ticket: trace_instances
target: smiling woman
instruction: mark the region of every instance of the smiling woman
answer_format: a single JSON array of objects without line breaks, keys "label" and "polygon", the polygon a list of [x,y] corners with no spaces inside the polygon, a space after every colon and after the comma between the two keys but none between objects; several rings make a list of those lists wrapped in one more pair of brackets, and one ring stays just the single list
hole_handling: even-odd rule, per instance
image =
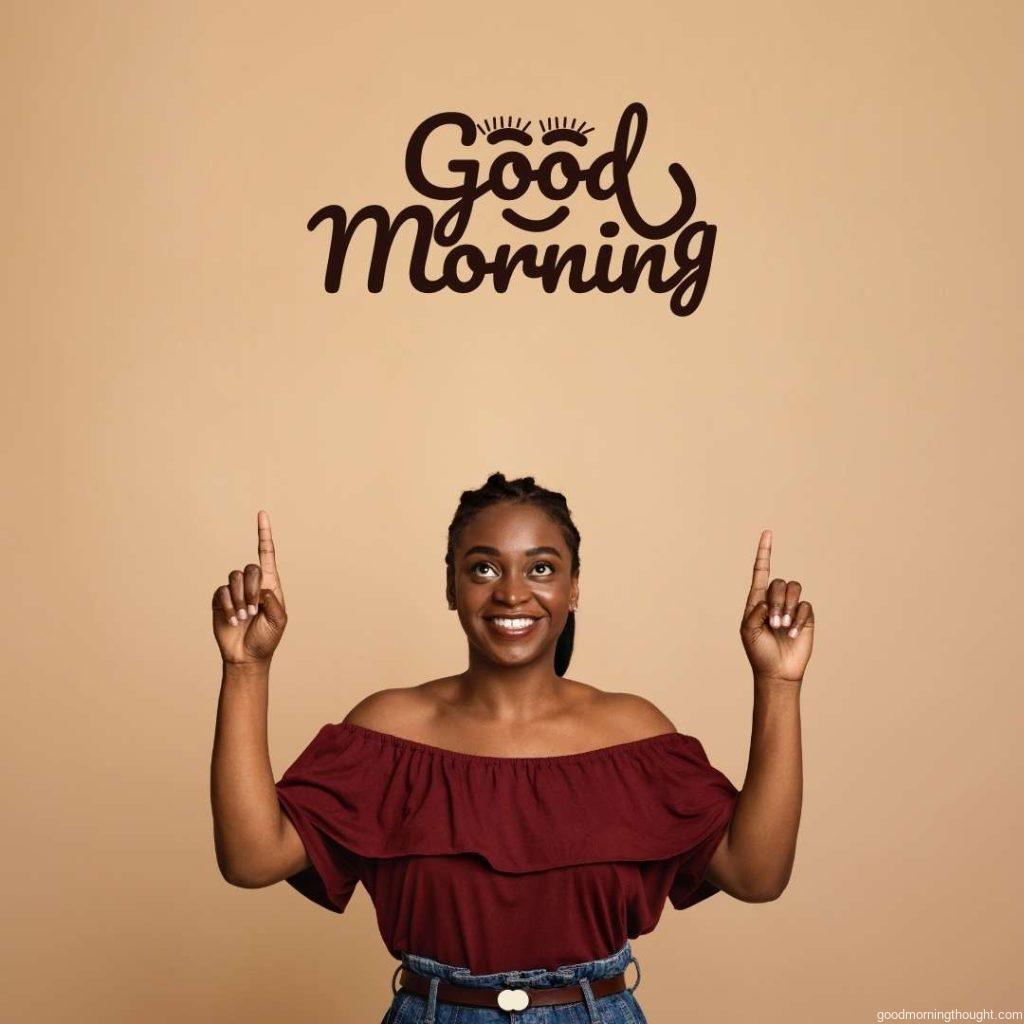
[{"label": "smiling woman", "polygon": [[[792,865],[799,808],[799,734],[796,702],[814,623],[797,583],[768,582],[771,532],[763,531],[741,629],[755,675],[754,735],[746,784],[742,791],[709,761],[703,746],[638,694],[609,693],[567,676],[580,597],[580,535],[563,494],[540,487],[533,478],[492,474],[481,488],[463,492],[449,528],[445,556],[447,607],[456,612],[468,644],[464,671],[412,686],[371,692],[341,722],[324,724],[277,782],[266,778],[266,689],[270,659],[287,621],[268,516],[260,512],[260,562],[214,593],[215,632],[226,663],[213,777],[219,863],[232,883],[261,888],[284,879],[297,893],[335,914],[344,912],[360,881],[373,901],[382,940],[398,964],[384,1022],[430,1021],[432,1024],[487,1024],[496,1010],[529,1010],[537,1024],[646,1024],[633,990],[640,982],[630,940],[655,929],[667,902],[678,910],[694,905],[721,890],[750,903],[777,898]],[[638,978],[627,985],[626,968],[634,962]]]}]

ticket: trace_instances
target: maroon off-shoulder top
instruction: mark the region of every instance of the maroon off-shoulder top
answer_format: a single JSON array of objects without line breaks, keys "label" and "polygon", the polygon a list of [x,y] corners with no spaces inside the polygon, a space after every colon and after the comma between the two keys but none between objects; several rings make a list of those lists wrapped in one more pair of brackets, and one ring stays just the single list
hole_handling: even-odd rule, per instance
[{"label": "maroon off-shoulder top", "polygon": [[681,910],[720,891],[702,876],[728,827],[739,791],[723,773],[711,765],[697,738],[672,732],[575,754],[533,757],[501,757],[456,752],[344,722],[324,725],[275,785],[280,803],[301,838],[312,864],[286,880],[296,891],[329,910],[342,913],[360,880],[372,898],[382,939],[396,960],[406,951],[481,973],[564,965],[606,957],[631,939],[655,929],[667,898]]}]

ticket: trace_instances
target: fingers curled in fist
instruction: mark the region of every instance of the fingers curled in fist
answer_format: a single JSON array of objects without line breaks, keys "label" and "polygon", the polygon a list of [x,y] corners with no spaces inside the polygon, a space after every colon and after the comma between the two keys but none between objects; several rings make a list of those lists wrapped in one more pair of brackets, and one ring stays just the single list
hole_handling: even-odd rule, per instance
[{"label": "fingers curled in fist", "polygon": [[241,622],[257,615],[260,599],[261,567],[253,562],[245,566],[244,572],[236,569],[230,572],[228,578],[229,584],[218,589],[222,609],[232,626],[238,626]]},{"label": "fingers curled in fist", "polygon": [[789,637],[795,638],[806,622],[811,610],[809,603],[800,601],[801,585],[798,581],[788,581],[777,578],[771,581],[767,591],[768,617],[770,627],[774,629],[786,629]]}]

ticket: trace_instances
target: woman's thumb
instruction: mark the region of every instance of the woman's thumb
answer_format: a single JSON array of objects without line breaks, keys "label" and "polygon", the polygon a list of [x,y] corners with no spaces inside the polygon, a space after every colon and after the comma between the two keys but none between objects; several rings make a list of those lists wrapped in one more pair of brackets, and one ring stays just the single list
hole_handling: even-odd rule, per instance
[{"label": "woman's thumb", "polygon": [[269,622],[276,628],[280,629],[285,625],[287,618],[285,611],[283,607],[273,591],[268,589],[264,589],[260,591],[261,601],[264,613]]},{"label": "woman's thumb", "polygon": [[747,632],[752,631],[763,624],[766,617],[768,605],[766,601],[762,600],[750,608],[746,613],[741,624],[741,632]]}]

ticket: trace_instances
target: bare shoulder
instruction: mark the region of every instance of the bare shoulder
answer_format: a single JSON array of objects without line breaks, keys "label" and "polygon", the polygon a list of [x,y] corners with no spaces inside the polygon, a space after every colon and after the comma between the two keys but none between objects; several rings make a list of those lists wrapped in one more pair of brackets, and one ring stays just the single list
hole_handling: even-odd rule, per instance
[{"label": "bare shoulder", "polygon": [[610,705],[623,722],[628,723],[631,732],[636,732],[638,740],[650,736],[657,736],[665,732],[677,732],[676,727],[671,719],[651,700],[636,693],[608,693]]},{"label": "bare shoulder", "polygon": [[596,722],[608,743],[625,742],[678,731],[671,720],[651,701],[637,694],[625,692],[604,691],[587,684],[577,683],[581,700],[581,710],[591,722]]},{"label": "bare shoulder", "polygon": [[404,735],[410,730],[415,731],[433,705],[426,684],[385,688],[374,692],[363,698],[348,713],[342,721],[378,731]]},{"label": "bare shoulder", "polygon": [[429,728],[431,723],[436,720],[439,709],[454,701],[457,690],[457,676],[446,676],[411,685],[390,687],[373,692],[357,703],[345,717],[344,721],[378,731],[413,737]]}]

